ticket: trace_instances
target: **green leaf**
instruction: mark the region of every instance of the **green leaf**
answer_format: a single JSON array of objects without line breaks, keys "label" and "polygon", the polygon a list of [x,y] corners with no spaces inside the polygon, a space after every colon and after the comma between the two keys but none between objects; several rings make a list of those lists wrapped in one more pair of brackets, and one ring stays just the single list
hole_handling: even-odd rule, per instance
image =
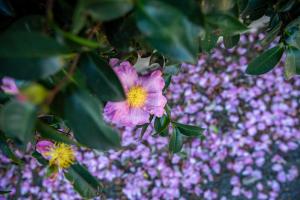
[{"label": "green leaf", "polygon": [[19,19],[11,25],[9,27],[7,31],[12,32],[16,32],[20,31],[27,32],[38,32],[42,31],[44,27],[45,19],[43,16],[39,15],[27,15],[29,16],[25,16]]},{"label": "green leaf", "polygon": [[286,53],[287,55],[285,62],[285,76],[288,80],[289,79],[293,76],[297,74],[300,74],[300,50],[292,49],[288,49]]},{"label": "green leaf", "polygon": [[246,73],[252,75],[260,75],[268,72],[273,69],[280,60],[284,51],[284,49],[280,46],[279,45],[269,49],[254,59],[248,66],[246,70]]},{"label": "green leaf", "polygon": [[74,145],[78,145],[78,144],[67,136],[44,123],[40,121],[37,122],[37,127],[36,127],[40,134],[43,138],[53,140],[55,141],[64,143]]},{"label": "green leaf", "polygon": [[279,7],[278,11],[281,12],[286,12],[290,10],[295,5],[296,1],[294,0],[290,0],[283,2],[283,4],[279,6]]},{"label": "green leaf", "polygon": [[172,75],[166,74],[164,75],[163,76],[165,83],[165,85],[163,89],[164,92],[167,88],[168,88],[170,84],[172,79]]},{"label": "green leaf", "polygon": [[14,16],[15,14],[13,9],[11,5],[10,6],[10,1],[4,0],[0,0],[0,14],[7,16]]},{"label": "green leaf", "polygon": [[239,34],[244,32],[248,30],[248,28],[237,19],[239,18],[236,18],[230,15],[221,13],[213,13],[215,14],[208,15],[207,18],[208,23],[214,27],[217,27],[221,35],[226,36],[231,36]]},{"label": "green leaf", "polygon": [[166,65],[163,69],[163,74],[173,75],[177,75],[179,73],[181,66],[181,64],[172,64],[170,65]]},{"label": "green leaf", "polygon": [[86,24],[87,18],[84,12],[85,10],[84,6],[86,2],[85,0],[78,0],[75,8],[73,13],[72,20],[71,32],[74,34],[78,34]]},{"label": "green leaf", "polygon": [[234,36],[224,36],[223,39],[224,44],[227,49],[231,48],[237,45],[240,39],[240,35],[236,35]]},{"label": "green leaf", "polygon": [[35,79],[44,78],[55,73],[61,69],[64,63],[63,62],[62,55],[67,53],[68,49],[58,43],[53,39],[36,32],[16,31],[17,32],[11,31],[13,32],[8,31],[0,36],[0,63],[1,67],[0,76],[10,76],[19,79],[24,79],[28,80]]},{"label": "green leaf", "polygon": [[258,19],[264,15],[268,6],[268,0],[248,0],[247,6],[246,7],[243,11],[242,14],[242,18],[247,20],[252,21]]},{"label": "green leaf", "polygon": [[219,12],[226,12],[230,10],[234,6],[235,2],[234,0],[202,0],[201,3],[199,2],[202,6],[202,11],[206,13]]},{"label": "green leaf", "polygon": [[294,20],[289,24],[288,25],[285,29],[285,37],[286,43],[290,46],[288,47],[293,47],[299,49],[300,51],[300,17],[298,17],[298,18]]},{"label": "green leaf", "polygon": [[164,3],[159,1],[154,0],[152,1],[146,1],[142,4],[141,2],[138,7],[137,18],[137,25],[140,31],[145,35],[148,42],[155,48],[160,52],[176,60],[183,61],[191,62],[195,62],[198,47],[197,44],[197,39],[200,29],[199,27],[191,23],[181,12],[174,8]]},{"label": "green leaf", "polygon": [[200,136],[204,133],[203,132],[205,129],[202,128],[197,126],[183,124],[175,122],[173,122],[173,126],[174,124],[175,126],[180,132],[182,134],[189,137],[192,136]]},{"label": "green leaf", "polygon": [[76,35],[72,33],[66,32],[57,28],[57,31],[61,34],[67,39],[73,42],[79,44],[77,45],[85,46],[89,48],[93,48],[92,49],[100,47],[102,45],[99,42],[92,40],[81,37]]},{"label": "green leaf", "polygon": [[[104,23],[105,31],[105,35],[112,46],[121,52],[130,52],[132,51],[131,47],[133,42],[136,42],[137,39],[140,38],[141,34],[136,25],[136,22],[135,17],[132,13],[127,16],[113,21],[108,23]],[[143,48],[147,49],[149,49],[144,47],[144,42],[145,44],[144,38],[142,38],[138,40],[138,41]],[[132,52],[131,55],[136,54],[136,52]]]},{"label": "green leaf", "polygon": [[104,101],[120,101],[125,100],[126,96],[121,83],[114,71],[108,64],[95,54],[89,53],[91,54],[84,54],[80,59],[79,63],[80,69],[85,76],[88,87],[95,93],[98,98]]},{"label": "green leaf", "polygon": [[179,0],[160,0],[163,1],[163,2],[168,4],[173,7],[174,7],[180,11],[192,22],[198,24],[203,24],[203,15],[201,11],[201,8],[200,3],[194,0],[183,0],[185,1]]},{"label": "green leaf", "polygon": [[120,146],[120,138],[117,132],[106,124],[103,120],[102,115],[102,104],[94,97],[85,91],[83,90],[75,90],[74,88],[66,98],[65,103],[65,116],[69,125],[73,131],[76,139],[80,143],[92,148],[100,150],[106,150],[111,148]]},{"label": "green leaf", "polygon": [[124,15],[130,11],[133,7],[133,1],[131,0],[83,0],[83,5],[86,13],[87,13],[93,17],[94,19],[102,21],[106,21],[110,20],[115,19]]},{"label": "green leaf", "polygon": [[33,157],[37,159],[37,160],[41,165],[46,166],[49,164],[49,161],[44,158],[39,152],[35,151],[32,153],[32,155]]},{"label": "green leaf", "polygon": [[179,130],[176,128],[174,128],[172,135],[169,142],[169,151],[173,153],[176,153],[181,151],[183,144],[183,140],[182,135],[181,135]]},{"label": "green leaf", "polygon": [[31,141],[33,141],[35,123],[36,121],[36,110],[35,106],[29,103],[25,102],[21,102],[14,100],[12,100],[6,104],[1,108],[0,115],[0,126],[7,136],[16,139],[24,144],[26,144]]},{"label": "green leaf", "polygon": [[0,190],[0,194],[7,194],[11,192],[12,191],[6,190]]},{"label": "green leaf", "polygon": [[10,148],[7,142],[7,140],[4,134],[0,131],[0,148],[4,155],[11,159],[14,163],[18,164],[18,165],[23,163],[22,160],[19,159]]},{"label": "green leaf", "polygon": [[47,167],[46,176],[48,178],[49,178],[55,174],[57,174],[59,171],[59,169],[57,165],[50,165]]},{"label": "green leaf", "polygon": [[201,49],[206,52],[210,52],[215,46],[216,48],[216,46],[219,36],[216,35],[212,33],[207,31],[204,36],[205,37],[201,38],[200,42],[201,46]]},{"label": "green leaf", "polygon": [[77,164],[75,164],[68,168],[67,170],[64,174],[66,178],[70,181],[76,191],[84,198],[93,198],[100,195],[102,188],[97,179],[92,176],[87,170],[86,168],[81,165]]},{"label": "green leaf", "polygon": [[160,134],[162,136],[167,136],[168,134],[168,129],[170,122],[170,120],[168,116],[164,115],[163,116],[159,118],[160,117],[156,117],[154,122],[154,126],[155,130],[156,131],[154,135]]},{"label": "green leaf", "polygon": [[261,43],[263,47],[266,47],[270,45],[270,43],[274,41],[278,34],[280,30],[282,23],[282,21],[280,21],[280,22],[276,24],[274,28],[273,28],[267,33],[265,38],[263,39]]}]

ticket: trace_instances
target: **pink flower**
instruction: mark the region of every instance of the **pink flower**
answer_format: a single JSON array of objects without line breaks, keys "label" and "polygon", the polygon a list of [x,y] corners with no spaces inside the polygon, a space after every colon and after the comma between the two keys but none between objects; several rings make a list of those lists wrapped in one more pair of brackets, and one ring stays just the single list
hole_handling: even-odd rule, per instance
[{"label": "pink flower", "polygon": [[13,78],[5,77],[3,79],[2,77],[2,82],[1,89],[5,92],[9,94],[13,94],[14,95],[19,93],[18,87],[17,87],[14,79]]},{"label": "pink flower", "polygon": [[42,141],[37,142],[36,146],[36,150],[41,154],[42,154],[44,157],[46,153],[50,151],[50,149],[54,147],[54,143],[50,142],[52,141],[44,140],[40,140]]},{"label": "pink flower", "polygon": [[127,98],[126,101],[118,102],[108,102],[104,109],[104,116],[110,121],[118,125],[131,127],[143,124],[148,122],[150,114],[160,117],[164,114],[164,108],[167,101],[162,92],[165,84],[162,75],[161,71],[157,70],[146,76],[139,76],[136,71],[134,67],[128,62],[123,62],[118,65],[115,59],[110,62],[113,66],[115,71],[120,79],[121,82],[126,93]]}]

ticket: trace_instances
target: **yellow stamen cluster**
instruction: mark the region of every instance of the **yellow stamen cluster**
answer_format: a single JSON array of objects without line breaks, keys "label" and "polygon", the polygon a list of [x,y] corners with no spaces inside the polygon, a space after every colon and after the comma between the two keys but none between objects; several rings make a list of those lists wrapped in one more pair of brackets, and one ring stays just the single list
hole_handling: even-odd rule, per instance
[{"label": "yellow stamen cluster", "polygon": [[135,86],[131,88],[130,89],[127,94],[127,101],[129,105],[130,106],[136,108],[142,107],[145,103],[147,97],[147,93],[144,88],[143,88],[140,86]]},{"label": "yellow stamen cluster", "polygon": [[55,165],[62,169],[65,169],[69,167],[73,164],[75,160],[75,156],[74,152],[70,146],[63,143],[58,143],[53,146],[46,154],[46,156],[48,156],[50,157],[49,164],[51,165]]}]

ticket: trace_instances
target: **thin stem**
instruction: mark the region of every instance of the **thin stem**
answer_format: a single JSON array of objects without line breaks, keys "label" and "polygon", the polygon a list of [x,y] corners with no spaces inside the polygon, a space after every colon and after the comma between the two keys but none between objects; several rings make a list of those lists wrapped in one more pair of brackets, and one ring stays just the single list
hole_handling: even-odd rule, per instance
[{"label": "thin stem", "polygon": [[[55,97],[59,92],[72,78],[71,78],[74,74],[80,58],[82,54],[78,53],[77,53],[74,58],[69,69],[67,73],[64,77],[50,92],[47,99],[46,100],[46,104],[49,105],[50,105]],[[90,31],[89,30],[87,39],[91,39],[95,33],[99,30],[100,26],[98,23],[93,27],[92,27]]]}]

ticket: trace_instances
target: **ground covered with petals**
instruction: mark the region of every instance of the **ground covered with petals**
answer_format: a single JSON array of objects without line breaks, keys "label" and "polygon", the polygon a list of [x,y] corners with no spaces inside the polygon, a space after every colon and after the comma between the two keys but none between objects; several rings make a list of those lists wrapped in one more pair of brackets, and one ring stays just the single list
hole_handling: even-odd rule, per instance
[{"label": "ground covered with petals", "polygon": [[[205,133],[206,139],[202,141],[195,139],[187,141],[181,153],[174,155],[170,155],[167,150],[168,138],[152,138],[150,128],[141,140],[139,132],[129,128],[122,130],[123,148],[119,151],[112,151],[101,153],[86,151],[79,152],[76,156],[78,160],[86,165],[92,173],[100,179],[105,187],[103,199],[169,199],[244,200],[248,199],[271,200],[278,200],[297,199],[300,195],[300,181],[299,177],[300,157],[300,124],[299,120],[300,106],[300,79],[297,77],[289,81],[284,80],[282,65],[266,75],[255,77],[247,76],[244,72],[249,59],[262,52],[262,48],[256,42],[264,36],[251,36],[241,37],[240,46],[226,51],[221,45],[210,55],[202,55],[196,66],[183,64],[182,73],[174,77],[166,95],[172,110],[172,117],[182,122],[201,126],[207,129]],[[34,159],[24,158],[28,161],[24,168],[24,173],[9,165],[8,159],[0,158],[0,188],[7,188],[15,192],[19,190],[20,199],[81,199],[73,190],[71,185],[60,176],[56,182],[51,182],[41,179],[45,173]]]}]

